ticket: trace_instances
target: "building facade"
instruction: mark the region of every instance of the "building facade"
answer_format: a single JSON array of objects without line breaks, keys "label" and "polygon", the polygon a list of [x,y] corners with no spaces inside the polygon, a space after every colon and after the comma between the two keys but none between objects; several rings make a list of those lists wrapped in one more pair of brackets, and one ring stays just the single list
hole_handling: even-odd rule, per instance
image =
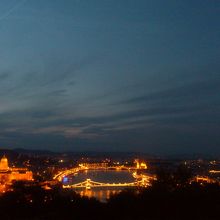
[{"label": "building facade", "polygon": [[26,168],[19,168],[9,167],[8,160],[4,155],[3,157],[0,161],[0,184],[9,184],[13,182],[14,181],[29,181],[33,180],[33,173]]}]

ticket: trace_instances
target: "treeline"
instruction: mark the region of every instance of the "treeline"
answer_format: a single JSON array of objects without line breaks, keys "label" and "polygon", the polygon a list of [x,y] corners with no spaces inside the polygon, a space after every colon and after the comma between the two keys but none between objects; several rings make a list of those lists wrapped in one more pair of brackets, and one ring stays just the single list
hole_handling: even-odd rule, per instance
[{"label": "treeline", "polygon": [[93,198],[91,199],[85,197],[81,197],[77,194],[71,191],[62,189],[58,187],[51,190],[43,190],[40,186],[34,185],[26,186],[23,182],[18,182],[13,185],[13,191],[3,194],[0,198],[0,207],[1,219],[20,220],[35,220],[70,219],[82,220],[86,219],[95,220],[103,219],[108,220],[153,220],[157,219],[166,220],[185,220],[187,219],[204,220],[220,219],[220,186],[217,184],[201,184],[189,181],[191,177],[191,173],[187,170],[180,168],[173,172],[161,170],[157,173],[158,180],[152,183],[152,187],[144,189],[129,190],[125,190],[119,194],[112,196],[106,203],[102,203]]}]

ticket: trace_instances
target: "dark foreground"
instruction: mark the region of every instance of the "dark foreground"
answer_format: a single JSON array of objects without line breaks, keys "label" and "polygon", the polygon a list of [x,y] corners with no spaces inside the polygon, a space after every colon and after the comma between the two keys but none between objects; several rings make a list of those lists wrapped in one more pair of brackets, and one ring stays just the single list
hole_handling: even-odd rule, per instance
[{"label": "dark foreground", "polygon": [[82,198],[72,192],[65,191],[57,189],[50,191],[45,191],[38,187],[33,187],[22,189],[17,189],[13,192],[9,192],[3,195],[0,200],[1,219],[16,219],[14,220],[23,219],[21,220],[30,219],[61,219],[92,219],[96,220],[101,219],[130,219],[135,220],[139,219],[143,220],[160,219],[205,219],[209,220],[214,219],[220,219],[220,187],[216,185],[212,185],[200,186],[195,184],[188,187],[180,188],[170,192],[168,189],[154,187],[136,192],[138,191],[125,191],[118,195],[113,197],[105,204],[101,203],[94,199]]}]

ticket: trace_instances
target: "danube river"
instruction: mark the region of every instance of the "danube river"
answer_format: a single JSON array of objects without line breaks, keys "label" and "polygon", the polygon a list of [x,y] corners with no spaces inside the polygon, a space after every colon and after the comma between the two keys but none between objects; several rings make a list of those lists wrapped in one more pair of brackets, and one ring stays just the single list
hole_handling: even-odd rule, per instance
[{"label": "danube river", "polygon": [[[135,178],[132,176],[132,172],[130,171],[123,170],[118,171],[114,170],[84,170],[86,171],[81,171],[70,176],[64,180],[64,185],[68,185],[75,184],[85,181],[86,179],[90,179],[93,181],[103,183],[127,183],[134,182]],[[82,196],[94,197],[101,201],[105,201],[113,194],[118,193],[124,188],[120,187],[103,187],[101,188],[92,188],[88,190],[86,189],[75,189],[73,190],[77,192]]]}]

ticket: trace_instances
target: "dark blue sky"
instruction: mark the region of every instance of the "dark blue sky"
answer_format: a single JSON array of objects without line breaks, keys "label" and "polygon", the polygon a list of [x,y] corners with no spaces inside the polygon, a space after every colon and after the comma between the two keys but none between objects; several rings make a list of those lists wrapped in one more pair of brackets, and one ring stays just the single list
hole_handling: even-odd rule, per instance
[{"label": "dark blue sky", "polygon": [[23,147],[33,149],[66,150],[79,151],[88,150],[111,151],[142,151],[156,154],[197,153],[220,154],[220,17],[220,0],[212,0],[115,0],[0,0],[0,146],[11,148]]}]

